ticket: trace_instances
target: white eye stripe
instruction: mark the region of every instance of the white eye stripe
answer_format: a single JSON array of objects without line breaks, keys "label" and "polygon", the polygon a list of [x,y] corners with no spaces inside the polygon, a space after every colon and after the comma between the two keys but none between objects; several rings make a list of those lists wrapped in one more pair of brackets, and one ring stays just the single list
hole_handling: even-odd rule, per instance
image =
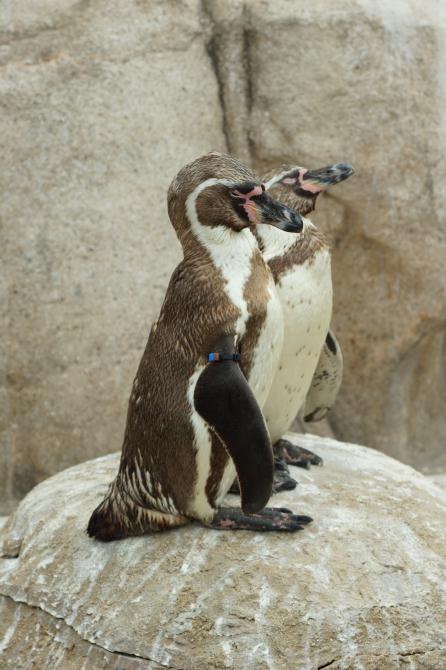
[{"label": "white eye stripe", "polygon": [[[303,170],[304,172],[308,171],[306,169],[301,167],[297,166],[277,174],[270,178],[264,185],[266,190],[268,190],[275,185],[280,182],[290,184],[294,184],[299,177],[299,171]],[[289,173],[294,171],[298,171],[296,178],[286,177]],[[284,181],[287,179],[292,179],[292,182]]]},{"label": "white eye stripe", "polygon": [[192,232],[196,238],[210,253],[215,266],[220,269],[225,281],[224,290],[227,294],[230,302],[240,309],[240,315],[236,324],[236,330],[239,337],[243,336],[249,315],[244,292],[244,288],[251,272],[252,256],[257,252],[257,243],[251,232],[247,229],[236,232],[227,226],[223,225],[217,226],[209,226],[201,224],[196,209],[196,201],[199,194],[207,187],[215,184],[234,185],[234,182],[229,182],[225,180],[212,179],[204,181],[189,195],[186,201],[186,211],[191,227]]}]

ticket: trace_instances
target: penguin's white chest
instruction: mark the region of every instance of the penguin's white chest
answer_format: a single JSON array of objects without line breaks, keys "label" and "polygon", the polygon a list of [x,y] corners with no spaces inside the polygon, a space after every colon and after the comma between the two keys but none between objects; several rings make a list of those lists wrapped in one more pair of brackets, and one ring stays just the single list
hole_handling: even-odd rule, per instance
[{"label": "penguin's white chest", "polygon": [[[209,251],[215,266],[220,270],[222,281],[222,288],[231,304],[238,308],[239,315],[235,324],[236,347],[241,342],[246,332],[249,320],[252,316],[252,310],[245,292],[253,270],[253,255],[258,254],[257,243],[249,230],[227,237],[227,244],[223,242],[209,247]],[[248,379],[252,389],[260,405],[265,401],[273,375],[273,371],[277,367],[283,335],[283,326],[281,305],[276,293],[273,279],[271,275],[265,323],[258,337],[254,361],[260,351],[261,362],[255,361]],[[210,429],[195,409],[193,400],[195,387],[204,366],[198,365],[190,380],[187,395],[191,413],[191,421],[194,432],[195,459],[197,472],[195,490],[191,499],[188,513],[204,520],[212,518],[214,511],[208,500],[206,492],[206,484],[211,473],[211,456],[212,442]],[[217,504],[221,501],[234,480],[236,473],[232,459],[229,459],[222,475],[217,496]]]},{"label": "penguin's white chest", "polygon": [[268,288],[268,300],[265,318],[260,327],[255,348],[252,357],[252,363],[248,378],[249,384],[260,407],[263,407],[270,392],[272,382],[277,371],[283,343],[284,329],[284,319],[281,302],[272,276]]},{"label": "penguin's white chest", "polygon": [[264,414],[273,444],[286,433],[303,404],[314,374],[330,323],[332,308],[332,288],[330,254],[326,248],[320,250],[310,259],[292,268],[281,278],[276,287],[283,312],[284,329],[283,342],[277,368],[268,397],[263,407]]}]

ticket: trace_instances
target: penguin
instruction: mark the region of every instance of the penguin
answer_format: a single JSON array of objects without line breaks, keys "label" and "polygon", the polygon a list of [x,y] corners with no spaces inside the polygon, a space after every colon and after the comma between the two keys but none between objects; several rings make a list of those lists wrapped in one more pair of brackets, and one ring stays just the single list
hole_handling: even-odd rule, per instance
[{"label": "penguin", "polygon": [[[276,467],[281,470],[284,487],[293,488],[296,484],[295,480],[289,479],[283,462],[304,467],[321,464],[323,459],[283,438],[299,411],[303,409],[305,421],[320,421],[334,402],[342,379],[343,360],[340,346],[329,327],[332,311],[332,288],[330,251],[326,239],[308,218],[304,218],[303,231],[296,237],[282,232],[279,236],[272,228],[262,225],[256,226],[255,233],[264,258],[273,274],[284,317],[284,338],[278,367],[263,409],[274,450]],[[322,191],[350,177],[355,172],[350,164],[339,163],[334,165],[311,171],[301,167],[285,168],[264,178],[266,190],[281,202],[295,209],[304,217],[314,210],[317,198]]]},{"label": "penguin", "polygon": [[[197,159],[181,169],[168,189],[168,213],[183,249],[184,258],[172,275],[158,319],[153,326],[134,381],[129,403],[119,471],[105,498],[93,512],[86,530],[91,537],[105,541],[176,527],[195,521],[218,530],[298,531],[311,521],[311,517],[293,514],[289,509],[265,507],[272,491],[273,473],[273,451],[261,408],[269,392],[268,382],[274,375],[282,342],[282,314],[272,275],[258,248],[252,229],[259,224],[270,225],[297,235],[302,229],[302,218],[290,208],[273,200],[253,173],[235,158],[212,152]],[[236,474],[241,488],[241,507],[221,507],[221,503]]]}]

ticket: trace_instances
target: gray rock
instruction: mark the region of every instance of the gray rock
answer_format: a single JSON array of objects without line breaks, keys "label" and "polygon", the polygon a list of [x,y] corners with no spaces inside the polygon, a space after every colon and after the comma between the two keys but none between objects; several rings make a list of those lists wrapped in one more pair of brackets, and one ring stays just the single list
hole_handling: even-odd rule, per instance
[{"label": "gray rock", "polygon": [[210,26],[198,0],[121,3],[117,0],[90,3],[66,0],[62,2],[4,0],[0,14],[0,94],[3,108],[0,120],[2,249],[8,272],[0,285],[5,354],[0,378],[2,443],[0,450],[0,503],[7,512],[37,481],[69,465],[120,448],[129,390],[152,321],[157,315],[170,274],[181,256],[180,248],[167,217],[166,192],[171,179],[184,163],[209,150],[225,150],[218,88],[207,46]]},{"label": "gray rock", "polygon": [[280,494],[272,502],[314,516],[314,523],[301,533],[287,535],[213,531],[194,525],[173,531],[101,545],[84,534],[88,518],[118,468],[118,453],[71,468],[40,484],[25,498],[2,532],[3,541],[20,543],[20,557],[0,559],[0,636],[6,668],[169,668],[186,670],[251,669],[260,670],[320,669],[353,670],[439,669],[446,666],[446,551],[443,534],[446,523],[446,493],[411,468],[373,450],[306,435],[299,440],[324,458],[324,467],[294,472],[300,483],[296,491]]},{"label": "gray rock", "polygon": [[446,473],[438,473],[429,476],[429,479],[435,483],[436,485],[445,490],[446,490]]}]

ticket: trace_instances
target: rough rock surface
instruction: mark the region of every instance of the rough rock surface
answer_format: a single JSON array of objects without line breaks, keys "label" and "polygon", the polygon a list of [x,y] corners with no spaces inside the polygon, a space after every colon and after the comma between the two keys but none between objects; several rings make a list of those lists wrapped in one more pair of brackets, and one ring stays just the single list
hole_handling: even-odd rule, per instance
[{"label": "rough rock surface", "polygon": [[6,272],[0,281],[2,333],[0,360],[0,504],[6,510],[38,481],[68,465],[120,448],[129,389],[152,319],[156,315],[179,251],[165,213],[165,191],[173,174],[188,160],[210,149],[230,150],[260,169],[289,159],[313,166],[340,160],[353,161],[358,174],[320,201],[315,218],[334,243],[335,328],[345,352],[345,381],[327,430],[346,440],[370,444],[420,468],[446,470],[445,318],[446,288],[444,283],[446,179],[446,7],[436,0],[339,0],[333,4],[322,0],[224,0],[81,1],[3,0],[0,13],[0,151],[2,157],[0,215]]},{"label": "rough rock surface", "polygon": [[212,149],[225,150],[218,87],[206,47],[210,27],[198,0],[179,2],[123,2],[116,0],[47,2],[4,0],[0,12],[0,92],[2,111],[0,122],[2,251],[7,261],[7,273],[0,284],[5,353],[1,381],[2,445],[0,449],[0,499],[8,509],[41,479],[72,464],[120,448],[129,390],[152,320],[156,317],[170,276],[182,254],[167,218],[166,192],[171,179],[184,163]]},{"label": "rough rock surface", "polygon": [[429,476],[429,479],[434,482],[437,486],[445,490],[446,490],[446,473],[438,473],[440,474],[436,474]]},{"label": "rough rock surface", "polygon": [[38,667],[85,669],[108,668],[276,670],[357,670],[436,669],[446,667],[446,549],[443,537],[446,520],[446,493],[418,472],[370,449],[305,435],[301,440],[304,446],[318,451],[324,457],[325,467],[294,472],[301,483],[296,491],[277,496],[274,502],[314,516],[314,523],[301,533],[290,535],[211,531],[194,525],[169,532],[103,545],[87,538],[84,531],[90,513],[102,496],[118,465],[117,453],[73,467],[40,484],[25,499],[2,532],[6,547],[21,541],[20,557],[0,559],[0,632],[4,665],[17,670]]}]

